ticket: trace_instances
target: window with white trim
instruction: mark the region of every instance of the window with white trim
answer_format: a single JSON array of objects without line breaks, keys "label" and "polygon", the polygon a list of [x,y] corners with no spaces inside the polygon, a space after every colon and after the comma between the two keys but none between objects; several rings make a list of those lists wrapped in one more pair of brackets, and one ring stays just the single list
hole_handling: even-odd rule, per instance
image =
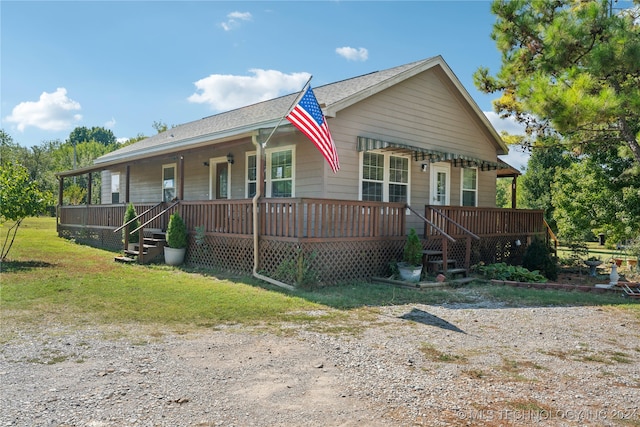
[{"label": "window with white trim", "polygon": [[366,201],[405,202],[409,201],[409,158],[384,153],[364,152],[361,157],[361,200]]},{"label": "window with white trim", "polygon": [[477,190],[478,181],[477,183],[478,169],[476,168],[462,168],[461,171],[462,176],[461,180],[462,184],[461,193],[462,206],[477,206],[477,198],[478,188]]},{"label": "window with white trim", "polygon": [[[265,172],[266,192],[266,197],[294,197],[295,181],[295,167],[294,163],[295,153],[295,147],[291,146],[290,147],[266,149],[266,168]],[[249,153],[247,156],[247,167],[246,172],[247,188],[246,186],[247,197],[252,197],[256,194],[257,180],[257,162],[255,153]]]},{"label": "window with white trim", "polygon": [[176,178],[176,164],[174,163],[172,164],[167,164],[162,166],[162,177],[163,201],[166,202],[173,200],[176,196],[177,181]]},{"label": "window with white trim", "polygon": [[111,173],[111,203],[113,204],[117,204],[119,203],[120,195],[120,173]]}]

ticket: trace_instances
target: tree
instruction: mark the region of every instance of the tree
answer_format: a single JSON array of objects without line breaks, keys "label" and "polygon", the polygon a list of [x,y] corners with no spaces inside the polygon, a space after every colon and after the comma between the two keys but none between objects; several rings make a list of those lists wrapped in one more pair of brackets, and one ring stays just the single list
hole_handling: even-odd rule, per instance
[{"label": "tree", "polygon": [[45,211],[46,207],[50,204],[53,196],[49,193],[45,193],[40,190],[37,183],[31,180],[28,172],[26,168],[20,165],[12,163],[4,164],[0,172],[0,222],[13,221],[14,223],[7,231],[0,254],[0,261],[5,260],[11,248],[16,236],[18,230],[24,218],[37,215]]},{"label": "tree", "polygon": [[92,127],[91,129],[84,127],[77,127],[70,133],[68,141],[69,143],[77,145],[83,143],[94,141],[106,147],[109,147],[109,151],[112,151],[118,144],[115,136],[111,130],[101,127]]},{"label": "tree", "polygon": [[634,8],[614,12],[612,0],[558,0],[554,1],[498,0],[492,3],[492,11],[497,17],[492,36],[502,54],[502,65],[496,76],[490,76],[488,68],[481,68],[474,74],[475,86],[487,93],[501,92],[501,97],[494,101],[494,108],[503,117],[512,115],[526,126],[529,134],[546,135],[558,132],[563,138],[559,140],[578,153],[595,153],[605,147],[627,148],[620,155],[627,155],[640,164],[640,0],[634,0]]},{"label": "tree", "polygon": [[555,181],[558,174],[562,174],[563,170],[570,167],[577,160],[569,156],[565,150],[549,143],[547,147],[541,146],[533,149],[527,165],[527,171],[519,180],[521,187],[519,193],[521,197],[520,202],[521,207],[529,209],[543,209],[545,214],[545,219],[556,232],[557,230],[553,213],[554,209],[552,201],[552,186]]}]

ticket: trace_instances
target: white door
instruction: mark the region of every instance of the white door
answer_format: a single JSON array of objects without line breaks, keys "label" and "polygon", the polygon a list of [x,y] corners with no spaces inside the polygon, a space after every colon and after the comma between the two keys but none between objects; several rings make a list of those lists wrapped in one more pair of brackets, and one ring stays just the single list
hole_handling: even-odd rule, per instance
[{"label": "white door", "polygon": [[435,163],[431,165],[431,205],[450,205],[450,164],[446,163]]}]

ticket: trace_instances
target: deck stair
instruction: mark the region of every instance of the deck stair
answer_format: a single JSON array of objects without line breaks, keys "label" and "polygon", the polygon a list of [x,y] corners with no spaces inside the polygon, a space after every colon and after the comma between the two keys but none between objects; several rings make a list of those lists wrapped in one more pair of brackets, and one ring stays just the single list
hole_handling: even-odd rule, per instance
[{"label": "deck stair", "polygon": [[444,268],[445,262],[442,251],[434,250],[423,250],[423,269],[428,272],[447,275],[452,278],[462,274],[464,278],[468,277],[468,272],[466,268],[458,268],[456,259],[446,259],[446,268]]},{"label": "deck stair", "polygon": [[140,255],[140,245],[136,244],[131,251],[130,249],[124,249],[124,254],[114,258],[115,261],[120,262],[137,262],[145,264],[149,263],[164,253],[164,248],[166,245],[166,236],[164,232],[154,232],[151,237],[145,237],[143,240],[142,251],[142,258]]}]

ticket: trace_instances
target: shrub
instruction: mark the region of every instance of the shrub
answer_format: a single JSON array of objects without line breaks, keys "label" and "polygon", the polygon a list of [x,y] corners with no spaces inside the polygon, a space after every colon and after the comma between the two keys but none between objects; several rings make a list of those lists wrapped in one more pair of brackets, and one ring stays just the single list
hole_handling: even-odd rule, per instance
[{"label": "shrub", "polygon": [[558,273],[558,266],[547,244],[542,239],[534,239],[527,249],[523,257],[523,267],[531,271],[538,270],[548,279],[553,280],[557,279]]},{"label": "shrub", "polygon": [[480,273],[484,275],[488,279],[505,280],[519,282],[544,283],[548,280],[537,271],[530,271],[524,267],[508,265],[505,263],[494,263],[496,264],[482,265],[477,268]]},{"label": "shrub", "polygon": [[[127,226],[122,230],[123,236],[123,241],[127,240],[126,239],[126,234],[129,234],[128,243],[139,243],[139,231],[131,232],[133,230],[137,229],[141,225],[138,219]],[[130,203],[127,207],[124,217],[123,224],[125,224],[130,221],[137,216],[137,214],[134,205]]]},{"label": "shrub", "polygon": [[423,252],[422,244],[415,230],[416,229],[411,228],[404,247],[403,257],[403,261],[411,265],[416,266],[422,266],[422,250]]},{"label": "shrub", "polygon": [[186,248],[188,240],[188,235],[186,226],[184,222],[179,213],[175,212],[170,217],[169,223],[167,228],[166,235],[167,245],[171,248],[178,249],[182,248]]}]

